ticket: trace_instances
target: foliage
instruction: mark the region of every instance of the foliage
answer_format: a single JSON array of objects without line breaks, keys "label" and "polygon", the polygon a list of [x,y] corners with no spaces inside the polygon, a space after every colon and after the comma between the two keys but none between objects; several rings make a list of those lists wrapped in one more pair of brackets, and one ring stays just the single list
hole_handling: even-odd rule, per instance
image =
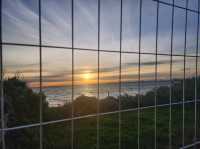
[{"label": "foliage", "polygon": [[[72,106],[74,107],[74,117],[92,114],[96,114],[98,105],[99,103],[99,112],[102,113],[116,111],[119,109],[119,102],[121,102],[121,109],[135,109],[140,103],[140,106],[150,106],[155,105],[155,89],[152,90],[143,95],[130,96],[126,94],[117,98],[109,96],[100,100],[94,97],[88,97],[83,95],[79,97],[72,103],[68,103],[62,107],[50,108],[45,100],[46,98],[44,94],[40,94],[35,92],[26,85],[26,83],[19,78],[15,77],[4,80],[5,116],[6,127],[11,127],[39,122],[40,116],[40,102],[43,102],[44,121],[47,121],[64,118],[71,118]],[[56,124],[47,125],[43,127],[43,140],[44,148],[52,148],[59,149],[70,148],[71,144],[71,120]],[[97,124],[97,119],[95,116],[90,118],[86,118],[78,120],[74,120],[74,147],[80,149],[92,149],[96,148]],[[111,149],[118,148],[118,143],[119,113],[113,114],[99,116],[99,133],[100,149]],[[28,128],[6,132],[6,143],[8,149],[34,149],[39,148],[39,127],[35,127],[31,128]],[[133,110],[131,111],[121,113],[121,149],[137,148],[138,116],[137,110]],[[154,144],[154,131],[155,125],[154,120],[155,112],[154,108],[140,110],[140,129],[140,140],[141,148],[153,148]],[[157,107],[157,148],[168,148],[169,136],[169,106]],[[172,131],[173,145],[176,149],[181,145],[182,119],[182,105],[172,105]],[[193,141],[194,131],[194,103],[186,104],[185,111],[185,142],[190,143]],[[172,102],[178,102],[182,101],[183,82],[180,80],[173,80],[172,93]],[[157,104],[168,104],[170,89],[168,86],[161,86],[156,90],[157,96]],[[185,89],[186,100],[194,99],[194,78],[190,78],[185,81],[187,85]],[[200,90],[200,80],[197,83],[197,89]],[[197,104],[198,110],[200,110],[199,104]]]}]

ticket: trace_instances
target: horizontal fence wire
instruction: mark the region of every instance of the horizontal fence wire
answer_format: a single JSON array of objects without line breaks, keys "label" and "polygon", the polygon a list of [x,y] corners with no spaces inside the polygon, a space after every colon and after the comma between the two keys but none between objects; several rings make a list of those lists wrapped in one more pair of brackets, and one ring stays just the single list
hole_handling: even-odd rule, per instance
[{"label": "horizontal fence wire", "polygon": [[[108,53],[120,53],[120,51],[114,50],[105,49],[101,49],[85,48],[80,48],[74,47],[62,46],[45,45],[41,45],[42,48],[47,48],[64,49],[68,49],[72,50],[72,49],[80,51],[92,51],[99,52],[97,51]],[[17,43],[3,42],[2,45],[5,46],[17,46],[38,47],[39,49],[40,45],[34,44],[27,44]],[[137,51],[123,51],[122,49],[121,53],[123,53],[127,54],[125,53],[129,54],[127,53],[134,54],[139,54],[143,55],[142,54],[146,55],[150,54],[148,55],[156,55],[156,53],[154,52],[145,52],[139,51],[141,52]],[[163,53],[157,53],[157,55],[166,56],[171,56],[170,52],[169,54]],[[200,55],[185,55],[186,57],[199,57],[200,59]],[[173,56],[185,56],[183,55],[185,54],[173,54]]]},{"label": "horizontal fence wire", "polygon": [[195,146],[200,144],[200,141],[199,141],[192,143],[193,144],[186,145],[182,147],[179,148],[181,149],[190,149],[194,147],[195,149]]},{"label": "horizontal fence wire", "polygon": [[182,147],[179,148],[181,149],[187,149],[196,148],[194,147],[200,144],[200,141],[197,141],[191,144],[186,145]]},{"label": "horizontal fence wire", "polygon": [[[200,15],[199,6],[199,0],[198,3],[198,10],[195,10],[188,8],[188,0],[187,1],[186,7],[179,6],[174,4],[174,0],[172,4],[161,0],[153,0],[151,1],[156,2],[157,6],[156,39],[156,45],[155,52],[142,52],[141,45],[142,33],[142,0],[140,0],[140,12],[138,17],[139,21],[139,31],[138,44],[139,42],[138,50],[128,51],[122,48],[123,41],[122,38],[123,30],[122,32],[123,20],[123,0],[120,0],[120,42],[120,50],[110,49],[101,49],[100,44],[100,15],[101,5],[100,0],[98,0],[98,35],[98,41],[97,48],[86,48],[76,47],[74,44],[74,0],[71,0],[71,39],[72,41],[71,46],[65,46],[47,45],[42,43],[42,27],[41,23],[42,19],[41,13],[42,9],[41,4],[41,0],[39,0],[39,43],[37,44],[20,43],[10,42],[4,42],[2,39],[2,22],[0,21],[1,24],[0,29],[0,40],[1,48],[0,46],[1,69],[1,87],[0,85],[1,93],[1,126],[0,130],[2,134],[2,149],[6,149],[4,137],[6,132],[35,127],[40,127],[40,149],[44,148],[43,147],[43,127],[47,125],[59,123],[64,122],[71,122],[71,139],[72,149],[74,148],[74,121],[77,120],[90,118],[95,117],[97,124],[96,123],[97,133],[96,137],[97,141],[97,149],[101,148],[100,147],[99,136],[100,127],[99,123],[100,123],[99,117],[114,114],[118,114],[118,148],[121,149],[121,113],[129,112],[133,112],[135,111],[138,117],[137,119],[138,123],[137,131],[138,135],[137,145],[138,149],[140,149],[141,127],[141,110],[148,109],[154,109],[154,141],[155,149],[157,148],[157,108],[162,107],[168,107],[170,112],[169,115],[169,148],[172,148],[172,130],[171,126],[172,112],[172,106],[179,105],[183,106],[183,120],[182,124],[183,126],[182,147],[179,149],[186,149],[200,144],[200,141],[197,141],[197,106],[200,102],[200,99],[197,99],[197,76],[198,58],[200,58],[200,55],[198,55],[199,23],[199,13]],[[42,97],[41,95],[40,110],[40,121],[37,123],[30,124],[12,127],[4,127],[4,108],[3,85],[3,55],[2,53],[4,46],[33,47],[39,48],[40,56],[40,94],[42,94],[42,71],[42,48],[50,48],[71,50],[72,54],[72,94],[72,114],[70,118],[65,118],[57,120],[49,121],[43,121]],[[74,92],[75,88],[74,79],[74,62],[76,58],[74,52],[77,51],[94,51],[98,53],[98,81],[97,100],[98,98],[97,107],[97,113],[80,116],[74,116],[74,107],[73,103],[75,94]],[[119,66],[119,97],[118,110],[113,111],[109,112],[100,112],[99,106],[100,96],[100,75],[99,77],[100,69],[100,52],[117,53],[120,55]],[[121,107],[122,77],[122,53],[133,54],[138,54],[139,59],[138,64],[138,103],[137,107],[133,108],[123,109]],[[155,55],[155,93],[154,91],[155,97],[155,104],[151,106],[140,106],[141,99],[140,95],[141,89],[141,55]],[[172,17],[170,46],[170,50],[169,54],[165,53],[158,52],[159,15],[159,4],[161,4],[172,7]],[[170,94],[170,102],[166,104],[157,104],[158,74],[158,55],[163,56],[170,56],[170,86],[169,90]],[[173,54],[173,35],[174,27],[173,29],[174,19],[174,8],[178,8],[184,10],[186,14],[185,31],[184,50],[184,54]],[[184,63],[183,94],[183,99],[178,102],[172,102],[172,68],[173,64],[172,56],[177,56],[184,57]],[[189,12],[198,13],[197,47],[195,55],[187,55],[187,42],[186,44],[187,36],[187,13]],[[185,112],[185,104],[189,104],[191,103],[195,103],[195,143],[187,145],[184,144]],[[196,58],[195,90],[195,99],[191,100],[186,100],[185,95],[186,66],[186,58],[189,57]],[[0,11],[2,18],[2,3]]]},{"label": "horizontal fence wire", "polygon": [[[120,112],[124,113],[125,112],[138,111],[138,109],[142,110],[147,109],[154,109],[155,107],[155,105],[153,105],[151,106],[146,106],[133,108],[123,109],[119,111],[119,110],[112,111],[110,112],[106,112],[90,114],[81,116],[75,116],[72,118],[67,118],[58,120],[43,122],[41,124],[43,125],[54,124],[54,123],[67,122],[73,120],[78,120],[88,118],[92,118],[92,117],[108,115],[112,114],[116,114]],[[0,129],[1,130],[7,131],[16,130],[20,129],[33,127],[40,126],[40,124],[41,123],[35,123],[36,124],[31,124],[19,126],[13,127],[8,128]],[[168,104],[160,104],[156,105],[158,107],[156,108],[162,107],[166,107],[170,106],[169,102]],[[178,102],[171,103],[171,106],[180,105],[184,104],[183,103],[182,101]],[[195,100],[188,100],[184,102],[186,103],[185,104],[195,103]],[[200,103],[200,99],[197,99],[196,102],[199,103]]]},{"label": "horizontal fence wire", "polygon": [[[196,10],[184,7],[177,5],[173,3],[166,2],[161,0],[152,0],[154,1],[165,5],[177,8],[187,11],[195,13],[198,13],[199,15],[200,11],[198,10]],[[184,2],[184,1],[183,0],[183,2]]]}]

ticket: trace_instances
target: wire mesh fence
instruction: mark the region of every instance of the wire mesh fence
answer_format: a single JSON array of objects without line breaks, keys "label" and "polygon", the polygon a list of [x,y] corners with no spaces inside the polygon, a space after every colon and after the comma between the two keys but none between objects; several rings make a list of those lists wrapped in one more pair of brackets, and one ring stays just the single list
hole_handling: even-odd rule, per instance
[{"label": "wire mesh fence", "polygon": [[[0,24],[1,42],[0,54],[1,60],[1,145],[1,149],[24,148],[67,148],[76,149],[95,148],[99,149],[148,148],[200,148],[200,132],[199,127],[200,121],[199,86],[200,88],[199,63],[199,14],[200,0],[183,1],[175,0],[137,0],[133,1],[125,0],[94,0],[67,0],[60,3],[46,0],[30,1],[26,2],[1,0],[1,20]],[[132,16],[134,24],[130,24]],[[29,28],[21,24],[28,24]],[[24,16],[26,11],[29,16]]]}]

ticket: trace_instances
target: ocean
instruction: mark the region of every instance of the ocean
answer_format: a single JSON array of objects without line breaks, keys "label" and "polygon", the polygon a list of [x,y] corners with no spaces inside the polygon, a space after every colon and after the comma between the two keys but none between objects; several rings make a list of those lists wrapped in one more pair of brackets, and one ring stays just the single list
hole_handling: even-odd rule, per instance
[{"label": "ocean", "polygon": [[[72,86],[64,86],[60,87],[46,87],[41,90],[46,94],[46,99],[50,107],[54,107],[63,106],[65,103],[73,101],[72,100]],[[93,84],[94,85],[75,85],[74,88],[74,99],[82,95],[93,97],[97,97],[98,91],[98,86]],[[104,98],[108,96],[112,96],[116,97],[119,96],[119,84],[117,83],[111,83],[107,84],[100,84],[99,87],[99,95],[100,99]],[[121,95],[126,94],[134,96],[135,95],[138,93],[138,83],[136,82],[123,82],[121,85]],[[155,84],[154,81],[143,81],[145,82],[141,82],[141,94],[145,94],[146,92],[155,88]],[[158,86],[167,86],[171,83],[168,81],[159,81],[158,84]],[[35,89],[36,92],[39,89]]]}]

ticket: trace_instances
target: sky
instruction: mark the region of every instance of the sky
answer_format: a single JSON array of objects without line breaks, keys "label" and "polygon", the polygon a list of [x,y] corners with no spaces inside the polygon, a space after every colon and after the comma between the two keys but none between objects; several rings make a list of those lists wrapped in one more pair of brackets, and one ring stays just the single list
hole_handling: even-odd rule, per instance
[{"label": "sky", "polygon": [[[3,42],[33,44],[39,45],[38,10],[38,0],[3,0],[3,15],[2,22]],[[71,47],[71,0],[41,0],[42,12],[42,44],[47,45]],[[74,0],[74,45],[76,48],[97,49],[98,39],[98,15],[97,11],[98,5],[97,0]],[[19,73],[30,83],[32,87],[37,87],[39,79],[39,49],[36,47],[4,46],[3,49],[4,72],[5,76],[12,76]],[[42,64],[43,86],[62,86],[71,84],[72,75],[72,53],[70,49],[42,48]],[[120,51],[120,0],[101,0],[100,27],[100,49],[105,50]],[[138,52],[139,42],[139,0],[123,0],[122,35],[122,51],[127,51]],[[97,52],[90,51],[75,51],[74,60],[75,84],[92,84],[97,83],[97,75],[98,57]],[[141,37],[141,52],[155,52],[156,34],[156,2],[149,0],[143,0],[142,12]],[[158,53],[170,54],[171,25],[172,7],[160,4],[159,11],[158,46]],[[105,52],[100,52],[100,83],[108,83],[117,82],[119,77],[119,53]],[[178,54],[182,55],[184,51],[185,11],[179,8],[175,8],[173,50],[173,54]],[[122,53],[122,81],[137,81],[138,77],[138,54],[128,54]],[[198,15],[193,12],[188,12],[187,33],[187,49],[186,53],[189,55],[195,55],[196,45],[196,36]],[[154,79],[155,69],[155,56],[151,55],[141,55],[141,78],[144,80],[150,80]],[[169,64],[170,56],[158,56],[159,79],[169,79]],[[175,77],[182,77],[183,71],[183,58],[174,56],[173,59],[173,65]],[[188,58],[186,61],[189,75],[194,75],[194,58]],[[189,8],[197,10],[197,0],[189,0]],[[175,0],[175,4],[180,6],[185,7],[185,0]],[[162,0],[166,2],[173,2],[170,0]]]}]

